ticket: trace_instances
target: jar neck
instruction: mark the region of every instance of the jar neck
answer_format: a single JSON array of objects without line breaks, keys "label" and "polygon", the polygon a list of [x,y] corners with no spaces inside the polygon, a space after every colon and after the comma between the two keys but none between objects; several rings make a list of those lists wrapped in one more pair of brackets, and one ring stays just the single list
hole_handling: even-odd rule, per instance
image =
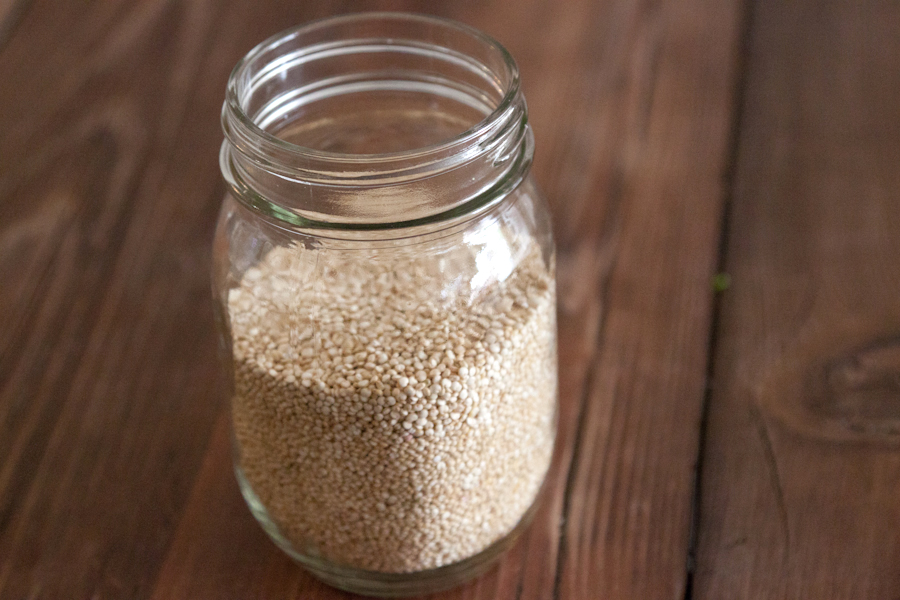
[{"label": "jar neck", "polygon": [[225,137],[220,156],[222,171],[236,198],[251,209],[295,227],[359,230],[394,229],[451,221],[483,211],[497,203],[519,184],[530,168],[534,145],[515,63],[503,47],[477,31],[451,21],[415,15],[368,13],[323,20],[274,37],[252,50],[232,71],[222,115]]}]

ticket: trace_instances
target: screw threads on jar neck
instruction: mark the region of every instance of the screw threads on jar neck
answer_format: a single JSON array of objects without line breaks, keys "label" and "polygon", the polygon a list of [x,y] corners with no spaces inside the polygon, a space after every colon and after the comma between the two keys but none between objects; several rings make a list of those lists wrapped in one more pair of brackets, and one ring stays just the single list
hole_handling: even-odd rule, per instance
[{"label": "screw threads on jar neck", "polygon": [[430,17],[399,14],[369,13],[323,20],[276,36],[254,48],[232,71],[221,119],[226,138],[220,157],[223,174],[238,200],[254,209],[293,226],[352,230],[393,229],[442,222],[473,214],[500,201],[528,173],[534,148],[515,63],[499,43],[463,25]]}]

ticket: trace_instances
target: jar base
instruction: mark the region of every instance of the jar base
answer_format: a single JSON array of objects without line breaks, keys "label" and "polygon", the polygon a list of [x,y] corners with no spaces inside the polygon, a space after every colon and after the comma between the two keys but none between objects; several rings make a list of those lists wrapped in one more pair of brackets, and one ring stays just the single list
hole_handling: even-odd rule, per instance
[{"label": "jar base", "polygon": [[458,562],[433,569],[409,573],[388,573],[359,569],[335,564],[325,559],[299,553],[282,534],[243,474],[239,466],[235,465],[235,473],[242,494],[254,517],[277,546],[319,580],[338,589],[366,596],[385,598],[399,598],[439,592],[455,587],[488,571],[513,544],[525,528],[530,524],[542,494],[540,493],[519,522],[509,533],[477,554]]}]

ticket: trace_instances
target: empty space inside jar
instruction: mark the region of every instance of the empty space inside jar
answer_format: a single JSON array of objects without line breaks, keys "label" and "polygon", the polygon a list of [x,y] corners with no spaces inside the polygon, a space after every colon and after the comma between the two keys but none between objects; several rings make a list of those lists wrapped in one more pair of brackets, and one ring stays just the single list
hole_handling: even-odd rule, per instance
[{"label": "empty space inside jar", "polygon": [[375,37],[367,37],[336,42],[326,42],[291,53],[272,64],[261,64],[238,81],[241,108],[259,128],[285,142],[314,151],[350,155],[369,155],[407,152],[439,144],[460,136],[480,123],[502,103],[510,75],[500,56],[484,57],[497,64],[486,66],[482,61],[453,50],[415,41]]}]

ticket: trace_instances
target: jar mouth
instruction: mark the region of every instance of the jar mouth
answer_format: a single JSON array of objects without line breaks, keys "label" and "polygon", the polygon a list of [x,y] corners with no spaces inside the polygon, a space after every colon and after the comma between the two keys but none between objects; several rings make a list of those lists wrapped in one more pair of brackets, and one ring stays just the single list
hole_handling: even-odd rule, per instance
[{"label": "jar mouth", "polygon": [[[256,46],[236,64],[229,78],[223,115],[223,128],[236,147],[244,146],[247,137],[255,138],[255,142],[275,156],[312,159],[348,165],[375,162],[387,166],[393,162],[425,158],[466,146],[488,134],[513,106],[520,93],[519,69],[510,53],[498,41],[476,29],[455,21],[438,17],[406,13],[368,12],[320,19],[274,35]],[[503,66],[504,73],[487,73],[487,66],[450,48],[434,46],[429,52],[443,54],[442,59],[469,68],[478,69],[495,80],[495,85],[502,86],[502,95],[493,108],[480,120],[460,133],[441,141],[413,149],[390,152],[362,153],[343,153],[312,148],[293,143],[275,135],[259,124],[257,116],[249,114],[246,108],[247,98],[276,70],[293,61],[305,63],[355,48],[363,47],[370,50],[379,44],[394,46],[405,41],[394,38],[360,38],[335,41],[333,32],[345,27],[372,24],[421,26],[450,30],[469,37],[498,59],[492,67]],[[299,42],[306,37],[320,38],[318,42],[308,45],[304,43],[299,49],[266,65],[270,57],[283,48]],[[415,40],[407,40],[406,49],[428,54],[429,49]],[[262,69],[252,77],[246,77],[253,67]]]},{"label": "jar mouth", "polygon": [[[530,131],[516,63],[502,44],[474,28],[446,19],[415,14],[370,12],[327,18],[282,32],[257,45],[236,65],[229,78],[221,121],[226,138],[220,159],[223,173],[237,196],[252,194],[252,208],[273,204],[267,212],[279,219],[296,215],[303,221],[368,225],[421,220],[452,211],[508,180],[527,171],[531,156]],[[308,186],[319,187],[313,195]]]}]

